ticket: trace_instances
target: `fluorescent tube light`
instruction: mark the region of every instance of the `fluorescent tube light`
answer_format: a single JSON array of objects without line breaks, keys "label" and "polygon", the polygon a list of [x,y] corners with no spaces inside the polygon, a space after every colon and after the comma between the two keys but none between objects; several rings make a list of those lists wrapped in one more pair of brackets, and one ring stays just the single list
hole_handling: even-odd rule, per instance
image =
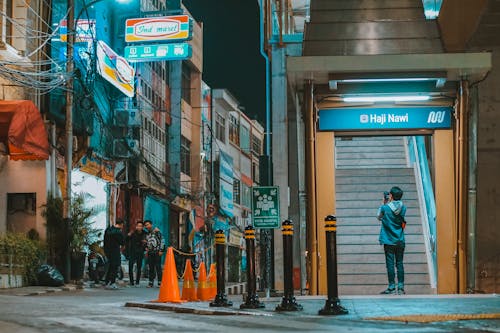
[{"label": "fluorescent tube light", "polygon": [[426,95],[394,95],[392,96],[360,96],[344,97],[343,100],[345,102],[395,102],[416,101],[426,101],[430,99],[430,96]]}]

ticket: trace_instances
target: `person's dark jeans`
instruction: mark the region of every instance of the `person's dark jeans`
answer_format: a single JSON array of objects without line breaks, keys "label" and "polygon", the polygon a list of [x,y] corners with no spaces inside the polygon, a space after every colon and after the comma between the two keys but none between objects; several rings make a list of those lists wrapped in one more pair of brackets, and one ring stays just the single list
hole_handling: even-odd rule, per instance
[{"label": "person's dark jeans", "polygon": [[404,243],[400,245],[384,245],[385,258],[389,285],[389,289],[395,289],[395,267],[396,265],[398,284],[398,289],[404,289],[404,274],[403,259],[405,246]]},{"label": "person's dark jeans", "polygon": [[134,264],[136,265],[136,275],[135,284],[139,284],[141,276],[141,272],[143,259],[144,256],[143,253],[136,253],[132,252],[130,253],[129,262],[129,276],[130,284],[134,284],[134,276],[133,272]]},{"label": "person's dark jeans", "polygon": [[152,285],[154,281],[155,276],[157,276],[158,284],[160,284],[162,279],[161,261],[161,257],[157,254],[153,254],[149,253],[148,256],[149,276],[149,284]]},{"label": "person's dark jeans", "polygon": [[107,284],[113,284],[116,282],[116,278],[119,266],[120,266],[120,262],[114,260],[109,262],[108,270],[107,270],[105,282]]}]

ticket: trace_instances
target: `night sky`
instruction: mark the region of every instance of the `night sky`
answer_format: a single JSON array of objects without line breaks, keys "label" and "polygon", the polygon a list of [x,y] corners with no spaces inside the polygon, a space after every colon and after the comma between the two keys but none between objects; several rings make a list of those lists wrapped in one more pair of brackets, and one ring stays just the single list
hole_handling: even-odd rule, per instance
[{"label": "night sky", "polygon": [[264,127],[265,113],[265,62],[260,53],[260,37],[259,8],[257,0],[184,0],[183,2],[196,20],[204,23],[204,59],[203,80],[212,88],[227,88],[246,110],[245,112],[250,118],[258,120]]}]

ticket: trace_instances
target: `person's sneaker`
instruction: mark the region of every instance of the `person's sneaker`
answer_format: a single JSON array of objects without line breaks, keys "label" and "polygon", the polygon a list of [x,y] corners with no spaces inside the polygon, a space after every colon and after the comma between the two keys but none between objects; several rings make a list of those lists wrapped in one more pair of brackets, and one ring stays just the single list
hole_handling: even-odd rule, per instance
[{"label": "person's sneaker", "polygon": [[152,288],[153,286],[152,282],[151,284],[150,282],[147,287],[148,288]]},{"label": "person's sneaker", "polygon": [[379,293],[382,294],[388,295],[391,294],[395,294],[395,288],[387,288],[387,289]]},{"label": "person's sneaker", "polygon": [[120,288],[115,284],[117,283],[113,283],[108,285],[107,284],[106,289],[112,290],[116,290]]},{"label": "person's sneaker", "polygon": [[161,287],[161,282],[158,282],[158,287]]},{"label": "person's sneaker", "polygon": [[405,295],[406,294],[404,289],[402,288],[398,288],[398,294],[401,295]]}]

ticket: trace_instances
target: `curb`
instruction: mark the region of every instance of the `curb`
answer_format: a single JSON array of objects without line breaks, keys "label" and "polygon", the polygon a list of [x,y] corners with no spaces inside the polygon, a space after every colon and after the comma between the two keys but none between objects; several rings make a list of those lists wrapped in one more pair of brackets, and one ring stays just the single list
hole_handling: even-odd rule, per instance
[{"label": "curb", "polygon": [[81,290],[84,289],[84,286],[62,286],[64,287],[56,288],[51,288],[43,290],[26,293],[18,294],[15,295],[18,296],[37,296],[52,293],[54,293],[66,291],[66,292],[71,291]]},{"label": "curb", "polygon": [[184,306],[177,305],[164,303],[155,303],[133,302],[127,302],[124,307],[132,307],[155,310],[168,311],[172,311],[178,313],[186,313],[202,315],[237,315],[272,316],[272,314],[264,313],[253,312],[238,310],[231,310],[223,308],[214,308],[206,309]]}]

